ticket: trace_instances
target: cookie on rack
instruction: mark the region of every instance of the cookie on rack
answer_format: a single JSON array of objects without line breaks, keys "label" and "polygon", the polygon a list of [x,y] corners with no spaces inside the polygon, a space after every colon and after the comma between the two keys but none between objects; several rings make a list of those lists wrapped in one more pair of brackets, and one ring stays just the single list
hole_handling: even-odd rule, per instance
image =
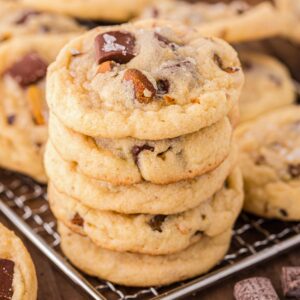
[{"label": "cookie on rack", "polygon": [[56,190],[54,186],[50,184],[48,191],[51,209],[57,219],[74,231],[82,235],[86,235],[97,245],[103,248],[120,252],[131,252],[154,255],[164,255],[182,251],[206,236],[213,237],[218,235],[230,229],[233,225],[243,205],[243,190],[242,177],[239,169],[235,169],[228,177],[225,184],[217,193],[194,209],[177,214],[169,215],[156,215],[138,214],[128,215],[105,211],[91,209],[85,206],[75,199]]},{"label": "cookie on rack", "polygon": [[282,31],[282,35],[299,44],[300,42],[300,2],[297,0],[276,0],[277,5],[283,21]]},{"label": "cookie on rack", "polygon": [[84,27],[81,26],[73,19],[63,15],[37,11],[22,7],[15,7],[17,8],[12,8],[2,15],[0,21],[0,42],[6,41],[12,38],[19,36],[29,35],[44,34],[56,34],[61,33],[80,32],[84,32]]},{"label": "cookie on rack", "polygon": [[203,38],[200,33],[187,27],[163,21],[148,20],[124,25],[109,27],[99,27],[75,39],[64,48],[49,69],[47,99],[51,111],[69,128],[88,136],[108,138],[125,138],[130,137],[146,140],[155,140],[171,138],[194,132],[211,125],[225,117],[238,100],[243,82],[243,74],[236,51],[224,41],[213,38]]},{"label": "cookie on rack", "polygon": [[75,163],[64,161],[55,149],[50,141],[47,146],[45,157],[45,167],[52,184],[59,192],[69,195],[84,205],[92,209],[101,210],[107,210],[120,213],[131,214],[141,213],[146,214],[176,214],[196,207],[214,195],[217,191],[221,189],[228,176],[236,164],[236,152],[234,147],[226,160],[219,166],[215,169],[207,173],[189,180],[180,181],[175,183],[164,185],[159,185],[146,182],[125,186],[119,185],[115,185],[88,177],[80,173]]},{"label": "cookie on rack", "polygon": [[122,22],[126,21],[135,16],[142,10],[145,5],[151,3],[151,0],[118,0],[114,1],[104,0],[99,1],[97,0],[71,0],[67,1],[55,0],[20,0],[23,4],[40,10],[56,12],[57,13],[63,13],[63,14],[82,19],[90,20],[98,20],[114,22]]},{"label": "cookie on rack", "polygon": [[245,210],[263,217],[280,219],[285,220],[300,220],[300,207],[299,203],[300,187],[300,107],[291,105],[260,117],[254,121],[243,124],[239,127],[236,133],[236,137],[239,144],[240,152],[239,163],[241,167],[244,179],[245,189]]},{"label": "cookie on rack", "polygon": [[50,139],[57,150],[64,159],[69,162],[75,162],[82,173],[89,177],[115,184],[129,185],[146,181],[157,184],[166,184],[192,178],[199,176],[216,168],[226,159],[230,152],[233,128],[228,118],[224,118],[211,126],[190,134],[170,139],[158,140],[138,140],[133,138],[113,139],[109,139],[98,137],[91,137],[83,135],[65,127],[53,113],[50,117],[49,128]]},{"label": "cookie on rack", "polygon": [[0,108],[0,142],[3,147],[0,148],[0,166],[24,173],[31,176],[37,180],[42,182],[46,181],[46,176],[44,171],[42,158],[45,144],[47,137],[47,123],[48,115],[47,106],[45,100],[45,80],[48,64],[52,62],[60,49],[69,39],[73,37],[73,34],[57,35],[50,35],[44,36],[39,35],[33,36],[26,36],[8,41],[0,46],[0,91],[1,95]]},{"label": "cookie on rack", "polygon": [[0,299],[27,300],[37,300],[37,279],[34,265],[29,254],[20,239],[11,231],[6,228],[0,223],[0,241],[1,239],[0,248]]},{"label": "cookie on rack", "polygon": [[87,238],[73,232],[60,223],[59,226],[59,231],[61,235],[61,246],[63,251],[73,264],[86,273],[115,283],[130,286],[146,286],[165,285],[193,277],[205,273],[219,262],[223,258],[229,247],[231,236],[231,229],[218,236],[212,238],[206,237],[183,251],[169,255],[154,256],[127,252],[116,252],[98,247]]},{"label": "cookie on rack", "polygon": [[295,89],[291,77],[287,68],[281,63],[274,58],[265,54],[245,51],[241,51],[239,54],[245,76],[245,83],[241,94],[240,105],[240,113],[241,117],[239,121],[243,122],[248,121],[277,108],[292,104],[295,100]]},{"label": "cookie on rack", "polygon": [[274,36],[278,34],[280,30],[280,24],[278,24],[278,14],[273,4],[268,1],[264,1],[252,6],[245,1],[233,1],[229,3],[209,3],[197,2],[191,3],[182,1],[164,0],[158,0],[143,11],[140,18],[151,18],[169,20],[175,22],[180,22],[198,29],[204,36],[213,36],[222,38],[230,42],[240,42],[260,39]]}]

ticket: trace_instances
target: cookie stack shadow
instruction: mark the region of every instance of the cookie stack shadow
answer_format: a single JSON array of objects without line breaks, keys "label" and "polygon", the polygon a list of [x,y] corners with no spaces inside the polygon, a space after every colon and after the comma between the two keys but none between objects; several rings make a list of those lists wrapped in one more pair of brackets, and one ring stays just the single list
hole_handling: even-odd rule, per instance
[{"label": "cookie stack shadow", "polygon": [[167,139],[143,140],[129,137],[116,139],[85,135],[72,129],[52,111],[50,102],[49,138],[45,158],[45,165],[49,180],[48,194],[51,208],[58,221],[62,250],[74,265],[88,274],[123,285],[136,286],[164,285],[196,276],[206,272],[222,260],[230,244],[232,227],[242,207],[243,201],[243,191],[241,174],[236,165],[236,154],[233,139],[233,128],[232,123],[236,114],[224,115],[214,123],[195,132]]}]

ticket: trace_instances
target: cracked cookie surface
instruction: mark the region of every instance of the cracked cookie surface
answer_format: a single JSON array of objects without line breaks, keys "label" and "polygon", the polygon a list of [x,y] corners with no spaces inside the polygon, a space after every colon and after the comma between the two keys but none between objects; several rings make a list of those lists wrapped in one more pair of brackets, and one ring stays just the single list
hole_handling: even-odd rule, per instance
[{"label": "cracked cookie surface", "polygon": [[224,41],[212,38],[204,38],[196,31],[184,26],[149,20],[112,27],[99,27],[72,41],[62,50],[55,63],[49,68],[47,101],[51,110],[65,125],[73,130],[92,137],[101,136],[105,138],[122,138],[131,137],[139,139],[156,140],[171,138],[197,131],[213,124],[225,117],[238,100],[243,82],[243,75],[236,52]]},{"label": "cracked cookie surface", "polygon": [[229,154],[231,148],[232,138],[232,126],[227,117],[214,124],[197,132],[171,139],[159,140],[139,140],[131,138],[121,139],[107,139],[99,137],[89,137],[76,132],[66,127],[51,113],[49,124],[49,135],[52,142],[56,149],[65,160],[78,165],[79,171],[87,176],[115,184],[129,185],[144,182],[149,182],[157,184],[166,184],[199,176],[214,169],[224,161]]},{"label": "cracked cookie surface", "polygon": [[238,128],[236,135],[240,150],[239,163],[241,167],[244,179],[245,187],[245,210],[264,217],[275,218],[285,220],[300,220],[300,206],[299,202],[300,188],[300,107],[291,105],[263,116],[252,122],[246,123]]}]

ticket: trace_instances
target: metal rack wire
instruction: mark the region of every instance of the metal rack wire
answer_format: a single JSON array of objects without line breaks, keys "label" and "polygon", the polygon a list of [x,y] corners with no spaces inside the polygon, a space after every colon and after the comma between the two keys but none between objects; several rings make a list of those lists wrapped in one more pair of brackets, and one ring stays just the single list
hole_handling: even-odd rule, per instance
[{"label": "metal rack wire", "polygon": [[300,224],[266,220],[245,214],[241,215],[236,224],[233,234],[232,244],[229,253],[219,265],[207,275],[166,287],[154,287],[145,289],[121,287],[106,281],[102,281],[83,275],[68,263],[59,250],[60,238],[56,230],[56,222],[49,209],[46,194],[46,187],[40,185],[28,178],[15,173],[0,169],[0,210],[63,272],[74,282],[87,292],[92,299],[120,299],[124,300],[135,299],[158,299],[171,300],[205,288],[246,268],[278,254],[300,243]]}]

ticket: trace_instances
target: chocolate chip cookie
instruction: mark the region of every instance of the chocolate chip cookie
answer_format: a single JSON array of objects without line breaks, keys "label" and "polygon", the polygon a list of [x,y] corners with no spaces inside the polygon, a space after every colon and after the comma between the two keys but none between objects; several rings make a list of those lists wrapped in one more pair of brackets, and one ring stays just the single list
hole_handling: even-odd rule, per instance
[{"label": "chocolate chip cookie", "polygon": [[76,199],[84,205],[97,210],[108,210],[128,214],[142,213],[147,214],[176,214],[196,207],[210,198],[222,187],[231,170],[235,167],[236,161],[236,154],[233,148],[228,158],[216,169],[195,178],[165,185],[159,185],[146,182],[125,186],[112,184],[90,178],[79,172],[76,164],[64,161],[57,152],[50,141],[47,146],[45,157],[45,165],[47,173],[52,183],[57,190],[68,195]]},{"label": "chocolate chip cookie", "polygon": [[0,299],[7,300],[37,300],[37,280],[34,266],[30,256],[20,239],[11,231],[6,228],[0,223],[0,241],[1,239],[0,248]]},{"label": "chocolate chip cookie", "polygon": [[245,185],[245,210],[263,217],[274,218],[285,220],[300,220],[300,206],[299,202],[300,188],[300,107],[291,105],[263,116],[252,122],[246,123],[238,128],[236,135],[240,149],[239,163],[242,169]]},{"label": "chocolate chip cookie", "polygon": [[28,35],[47,34],[68,33],[73,32],[83,32],[84,28],[79,25],[76,21],[71,18],[59,14],[55,14],[37,11],[31,9],[20,7],[15,7],[17,8],[12,8],[2,15],[0,21],[0,43],[8,40],[15,37],[20,36]]},{"label": "chocolate chip cookie", "polygon": [[239,54],[242,64],[243,70],[245,74],[245,83],[241,94],[240,105],[241,122],[249,121],[265,113],[284,106],[292,104],[295,100],[295,93],[292,79],[287,68],[273,57],[263,54],[252,52],[241,51]]},{"label": "chocolate chip cookie", "polygon": [[204,36],[213,36],[222,38],[230,42],[238,42],[254,40],[270,37],[276,35],[280,32],[280,25],[278,22],[278,13],[274,6],[268,1],[261,1],[261,3],[254,5],[250,5],[245,1],[233,1],[227,4],[220,2],[215,4],[202,2],[189,3],[188,1],[159,0],[145,9],[139,18],[151,18],[169,20],[177,23],[180,22],[198,29]]},{"label": "chocolate chip cookie", "polygon": [[45,98],[45,80],[48,64],[53,61],[60,48],[74,35],[54,35],[40,36],[26,36],[11,40],[0,46],[0,90],[1,94],[0,109],[0,166],[27,174],[40,181],[44,182],[46,178],[43,166],[42,157],[44,150],[44,146],[47,139],[47,127],[48,113]]},{"label": "chocolate chip cookie", "polygon": [[69,128],[88,136],[107,138],[125,138],[129,137],[145,140],[158,140],[176,137],[197,131],[213,124],[225,117],[238,100],[243,82],[243,75],[236,52],[224,41],[213,38],[204,38],[196,31],[184,26],[149,20],[112,27],[99,27],[70,42],[61,52],[56,61],[49,69],[47,101],[52,112]]},{"label": "chocolate chip cookie", "polygon": [[52,114],[50,118],[49,127],[49,133],[52,143],[63,158],[69,162],[76,164],[81,173],[93,178],[116,184],[129,185],[147,181],[156,184],[166,184],[185,179],[190,179],[208,172],[214,169],[224,161],[230,152],[233,127],[227,117],[212,125],[194,133],[170,139],[160,140],[139,140],[132,138],[114,139],[110,139],[99,137],[89,137],[76,132],[66,127]]},{"label": "chocolate chip cookie", "polygon": [[183,251],[169,255],[164,255],[156,256],[126,252],[115,252],[98,247],[87,238],[73,232],[63,225],[59,223],[59,231],[61,235],[61,246],[63,251],[73,264],[86,273],[93,276],[119,284],[130,286],[142,286],[165,285],[199,275],[205,273],[215,265],[222,259],[229,247],[231,235],[231,230],[213,238],[206,237]]},{"label": "chocolate chip cookie", "polygon": [[86,235],[97,245],[103,248],[115,251],[124,252],[131,252],[155,255],[164,255],[182,251],[206,236],[213,237],[218,235],[230,229],[233,225],[243,205],[243,189],[241,173],[237,168],[228,177],[225,185],[215,194],[212,197],[195,208],[178,214],[168,215],[156,215],[136,214],[128,215],[116,213],[108,211],[102,211],[89,208],[73,198],[58,191],[51,183],[48,190],[51,209],[57,219],[61,221],[72,230],[79,234]]}]

